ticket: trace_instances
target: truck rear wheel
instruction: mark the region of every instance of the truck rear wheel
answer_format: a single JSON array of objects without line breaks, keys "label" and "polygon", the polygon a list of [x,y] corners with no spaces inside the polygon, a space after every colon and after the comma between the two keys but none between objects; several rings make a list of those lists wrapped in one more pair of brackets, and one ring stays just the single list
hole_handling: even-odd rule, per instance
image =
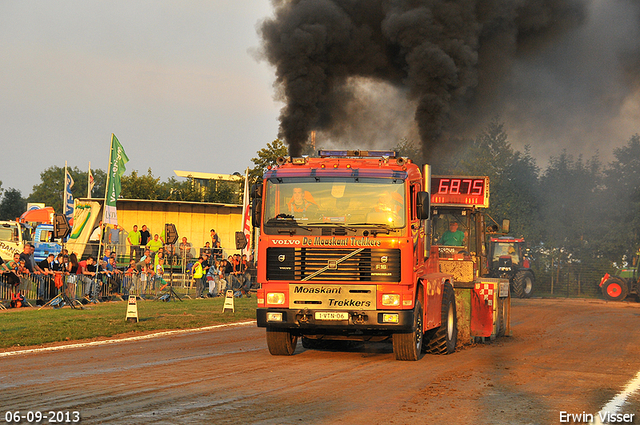
[{"label": "truck rear wheel", "polygon": [[294,354],[297,342],[297,337],[287,330],[275,329],[266,329],[266,336],[269,352],[273,355],[292,355]]},{"label": "truck rear wheel", "polygon": [[530,298],[533,290],[534,283],[534,279],[533,274],[529,271],[519,271],[515,276],[512,283],[512,292],[514,297],[521,298]]},{"label": "truck rear wheel", "polygon": [[393,350],[396,360],[415,361],[419,359],[422,351],[423,335],[423,312],[420,300],[417,300],[414,312],[413,332],[407,333],[399,333],[393,334]]},{"label": "truck rear wheel", "polygon": [[625,280],[619,277],[614,276],[606,280],[602,286],[603,295],[607,300],[616,301],[621,301],[625,299],[628,293],[628,288]]},{"label": "truck rear wheel", "polygon": [[442,313],[441,326],[430,332],[430,336],[425,343],[425,352],[432,354],[449,354],[454,352],[457,344],[457,317],[454,290],[451,283],[445,283],[442,301]]}]

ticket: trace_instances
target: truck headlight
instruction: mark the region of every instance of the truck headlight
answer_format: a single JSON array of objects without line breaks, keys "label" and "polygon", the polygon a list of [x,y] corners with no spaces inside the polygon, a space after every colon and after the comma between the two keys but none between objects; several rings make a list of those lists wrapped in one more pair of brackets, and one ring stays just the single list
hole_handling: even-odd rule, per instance
[{"label": "truck headlight", "polygon": [[283,293],[267,293],[267,298],[266,296],[267,304],[277,305],[281,305],[285,303],[285,294]]},{"label": "truck headlight", "polygon": [[387,306],[399,306],[400,304],[400,294],[383,294],[382,297],[382,305]]}]

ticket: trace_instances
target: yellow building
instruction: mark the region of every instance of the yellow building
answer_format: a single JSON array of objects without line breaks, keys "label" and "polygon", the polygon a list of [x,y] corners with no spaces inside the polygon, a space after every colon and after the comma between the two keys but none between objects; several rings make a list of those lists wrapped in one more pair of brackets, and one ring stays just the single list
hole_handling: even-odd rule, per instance
[{"label": "yellow building", "polygon": [[[165,224],[170,223],[175,225],[178,235],[178,244],[185,235],[188,241],[195,248],[197,253],[210,240],[210,230],[215,229],[221,242],[222,247],[227,254],[240,253],[235,248],[235,232],[242,230],[242,205],[179,201],[126,199],[118,199],[116,205],[118,223],[124,230],[120,235],[119,251],[123,253],[128,252],[129,248],[126,243],[126,234],[132,230],[134,225],[138,225],[138,231],[146,224],[153,238],[154,233],[162,236]],[[102,217],[102,206],[105,200],[97,199],[75,199],[74,228],[68,244],[71,252],[75,252],[83,256],[85,247],[91,233]],[[81,224],[81,215],[84,208],[92,216]]]}]

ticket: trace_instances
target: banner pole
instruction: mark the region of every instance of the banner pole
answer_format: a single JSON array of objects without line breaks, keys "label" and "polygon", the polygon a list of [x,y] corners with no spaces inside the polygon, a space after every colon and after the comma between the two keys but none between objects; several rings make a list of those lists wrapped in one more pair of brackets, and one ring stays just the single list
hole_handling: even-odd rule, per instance
[{"label": "banner pole", "polygon": [[102,250],[103,244],[105,223],[105,219],[107,203],[108,192],[109,190],[111,166],[113,151],[113,143],[114,133],[112,133],[110,147],[109,163],[107,169],[107,178],[106,183],[104,200],[103,207],[103,216],[101,229],[100,233],[100,237],[98,253],[98,258],[96,258],[96,262],[99,266],[99,261]]}]

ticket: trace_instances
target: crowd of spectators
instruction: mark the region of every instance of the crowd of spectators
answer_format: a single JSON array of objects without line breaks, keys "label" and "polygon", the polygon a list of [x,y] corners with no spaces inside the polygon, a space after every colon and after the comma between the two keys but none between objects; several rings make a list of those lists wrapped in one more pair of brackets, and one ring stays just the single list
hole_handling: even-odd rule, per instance
[{"label": "crowd of spectators", "polygon": [[[101,222],[91,234],[87,259],[79,262],[75,253],[68,253],[66,249],[56,256],[50,253],[43,261],[35,262],[33,254],[35,248],[33,244],[26,244],[22,253],[16,253],[12,260],[4,263],[0,257],[0,273],[4,282],[11,287],[13,293],[32,291],[32,283],[37,285],[37,303],[41,305],[63,291],[71,300],[78,295],[85,302],[96,302],[101,294],[120,295],[131,293],[148,294],[165,287],[165,269],[175,257],[184,264],[183,271],[192,278],[196,288],[196,298],[224,296],[227,290],[232,290],[236,297],[251,297],[251,290],[256,288],[256,271],[252,262],[248,260],[246,255],[230,255],[226,258],[218,235],[214,229],[210,229],[210,238],[196,256],[196,250],[185,236],[177,246],[165,244],[165,235],[156,233],[152,235],[147,226],[143,224],[139,232],[136,224],[126,236],[129,252],[128,266],[119,267],[117,263],[116,250],[122,247],[120,236],[123,230],[120,226],[103,227]],[[104,232],[104,252],[99,258],[98,245]]]}]

